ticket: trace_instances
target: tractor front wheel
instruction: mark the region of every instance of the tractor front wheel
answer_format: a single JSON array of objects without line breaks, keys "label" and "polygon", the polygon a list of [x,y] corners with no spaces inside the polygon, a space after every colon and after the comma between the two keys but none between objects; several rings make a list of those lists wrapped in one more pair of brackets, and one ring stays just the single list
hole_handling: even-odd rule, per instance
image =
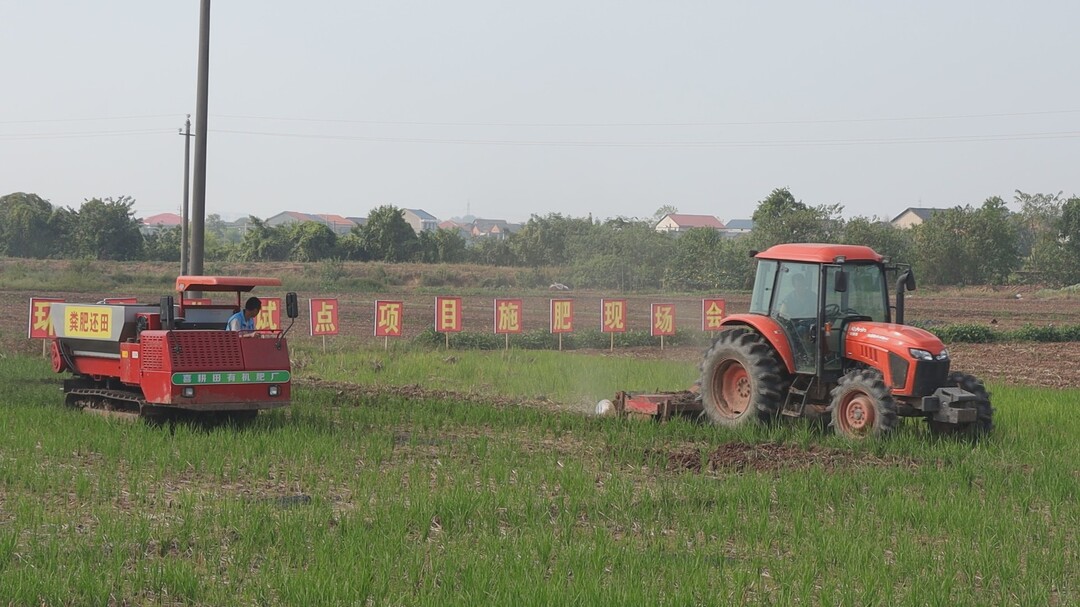
[{"label": "tractor front wheel", "polygon": [[828,409],[831,414],[831,425],[837,434],[850,438],[863,438],[871,436],[882,436],[894,430],[898,421],[896,404],[879,371],[868,369],[861,369],[850,372],[839,379],[837,386],[832,391],[832,400]]},{"label": "tractor front wheel", "polygon": [[735,427],[750,423],[759,423],[767,421],[776,415],[788,381],[773,348],[761,335],[747,328],[737,328],[723,331],[706,354],[701,367],[700,389],[704,409],[714,423],[730,427]]},{"label": "tractor front wheel", "polygon": [[993,429],[992,417],[993,411],[990,400],[990,395],[982,381],[969,374],[954,372],[948,378],[947,385],[956,386],[975,395],[976,399],[974,406],[976,410],[976,421],[963,424],[953,424],[931,420],[927,420],[931,432],[937,434],[960,434],[965,433],[971,436],[976,437],[987,434]]}]

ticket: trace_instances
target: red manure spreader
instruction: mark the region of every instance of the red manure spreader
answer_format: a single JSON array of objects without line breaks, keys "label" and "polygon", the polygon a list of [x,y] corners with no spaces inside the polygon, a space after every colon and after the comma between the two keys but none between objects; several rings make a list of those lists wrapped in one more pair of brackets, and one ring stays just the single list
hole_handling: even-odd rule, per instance
[{"label": "red manure spreader", "polygon": [[[225,330],[228,318],[243,307],[242,296],[257,287],[281,286],[278,278],[211,276],[179,276],[176,281],[178,297],[164,296],[158,304],[128,303],[53,303],[50,313],[56,336],[51,343],[53,370],[74,375],[63,382],[66,404],[91,411],[126,416],[153,416],[177,411],[216,412],[242,418],[253,418],[259,410],[288,406],[291,394],[291,364],[284,330],[259,330],[249,334]],[[286,294],[286,315],[292,320],[298,316],[296,293]],[[221,293],[218,299],[190,298],[193,293]]]},{"label": "red manure spreader", "polygon": [[[904,292],[916,288],[912,270],[888,266],[882,256],[866,246],[803,243],[777,245],[756,254],[757,269],[749,313],[726,316],[720,332],[702,361],[700,381],[690,392],[659,394],[618,394],[612,404],[602,401],[598,408],[660,417],[703,410],[714,423],[727,426],[766,422],[781,416],[825,418],[838,434],[855,438],[891,433],[901,416],[924,418],[933,433],[982,435],[992,429],[993,408],[983,383],[971,375],[950,370],[950,355],[940,339],[924,329],[904,324]],[[895,307],[889,304],[887,271],[897,271]]]}]

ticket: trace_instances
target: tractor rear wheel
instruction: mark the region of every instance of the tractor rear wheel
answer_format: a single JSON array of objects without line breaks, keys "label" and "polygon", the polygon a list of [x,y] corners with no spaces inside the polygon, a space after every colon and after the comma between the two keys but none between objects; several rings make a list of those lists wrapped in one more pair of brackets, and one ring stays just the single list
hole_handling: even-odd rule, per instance
[{"label": "tractor rear wheel", "polygon": [[766,422],[776,415],[781,401],[781,395],[786,391],[789,380],[781,365],[773,348],[760,334],[742,327],[723,331],[706,354],[701,366],[700,388],[703,407],[713,423],[734,428],[745,424]]},{"label": "tractor rear wheel", "polygon": [[870,436],[881,436],[894,431],[898,421],[896,403],[880,372],[873,369],[860,369],[848,373],[840,378],[837,385],[832,391],[832,399],[828,410],[831,414],[831,425],[837,434],[850,438],[864,438]]},{"label": "tractor rear wheel", "polygon": [[965,433],[973,437],[988,434],[993,428],[992,418],[993,410],[990,400],[990,395],[982,381],[971,375],[959,372],[952,372],[945,383],[949,386],[956,386],[975,395],[976,421],[963,424],[953,424],[931,420],[927,420],[931,432],[938,434],[956,434]]}]

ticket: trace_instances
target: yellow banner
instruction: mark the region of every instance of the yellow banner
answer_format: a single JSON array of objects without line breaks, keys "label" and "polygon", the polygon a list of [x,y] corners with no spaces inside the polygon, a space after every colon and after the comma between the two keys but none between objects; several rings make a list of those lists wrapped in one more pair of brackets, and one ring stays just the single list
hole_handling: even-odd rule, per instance
[{"label": "yellow banner", "polygon": [[96,306],[79,306],[67,305],[64,311],[64,333],[66,337],[94,339],[112,339],[112,331],[115,324],[114,310],[110,307]]}]

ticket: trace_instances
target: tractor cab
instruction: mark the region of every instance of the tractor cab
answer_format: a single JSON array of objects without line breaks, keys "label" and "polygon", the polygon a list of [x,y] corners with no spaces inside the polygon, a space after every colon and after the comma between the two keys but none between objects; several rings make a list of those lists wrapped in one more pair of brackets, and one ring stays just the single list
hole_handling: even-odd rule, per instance
[{"label": "tractor cab", "polygon": [[890,317],[887,285],[882,258],[865,247],[835,245],[811,250],[802,245],[780,245],[758,255],[759,263],[749,313],[768,316],[776,322],[789,344],[795,373],[804,374],[839,374],[842,369],[841,339],[848,323],[855,321],[888,322]]}]

